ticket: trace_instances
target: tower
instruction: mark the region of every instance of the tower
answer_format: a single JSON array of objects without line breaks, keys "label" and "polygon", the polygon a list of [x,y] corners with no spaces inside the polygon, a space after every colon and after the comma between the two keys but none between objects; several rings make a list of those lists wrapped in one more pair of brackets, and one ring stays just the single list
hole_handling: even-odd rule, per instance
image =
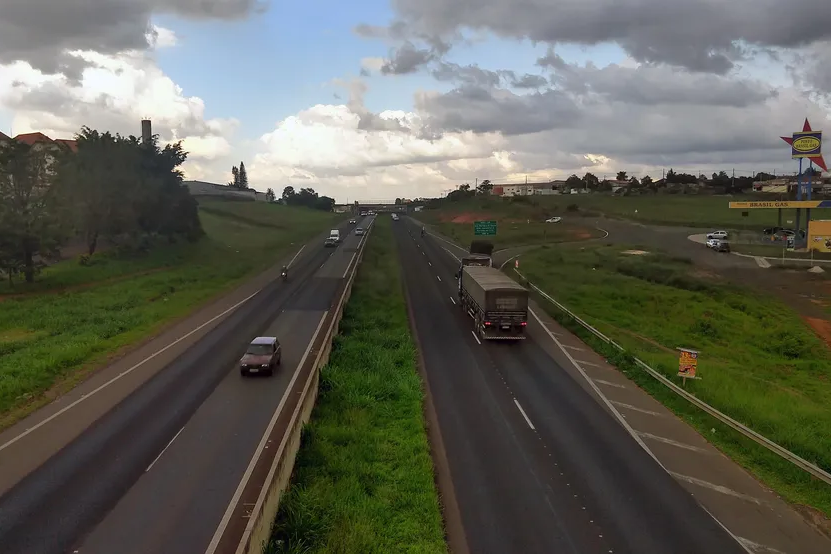
[{"label": "tower", "polygon": [[141,130],[142,142],[149,142],[152,137],[152,125],[150,119],[143,119],[141,122]]}]

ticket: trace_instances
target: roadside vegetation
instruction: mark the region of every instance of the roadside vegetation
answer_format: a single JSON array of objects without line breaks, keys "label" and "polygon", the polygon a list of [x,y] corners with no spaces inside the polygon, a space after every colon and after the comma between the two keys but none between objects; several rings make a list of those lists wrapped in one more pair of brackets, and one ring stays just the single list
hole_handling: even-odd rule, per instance
[{"label": "roadside vegetation", "polygon": [[[704,194],[672,194],[659,189],[656,193],[648,190],[638,194],[625,195],[608,192],[594,192],[590,194],[571,194],[498,197],[470,191],[466,194],[428,201],[422,213],[434,223],[447,222],[459,218],[526,220],[541,222],[550,217],[561,216],[567,223],[592,226],[590,221],[580,222],[581,219],[593,219],[599,217],[619,218],[643,223],[670,226],[759,230],[777,225],[777,210],[769,209],[747,210],[748,216],[742,216],[743,211],[728,208],[729,201],[770,201],[769,195],[737,194],[733,196],[720,196]],[[783,219],[793,219],[793,210],[783,210]]]},{"label": "roadside vegetation", "polygon": [[423,391],[416,365],[416,351],[410,332],[390,221],[386,218],[377,218],[335,341],[329,363],[322,369],[318,402],[304,431],[290,487],[283,497],[266,553],[338,553],[385,554],[393,552],[446,553],[439,500],[434,482],[432,461],[422,411]]},{"label": "roadside vegetation", "polygon": [[591,335],[543,299],[540,304],[556,318],[619,367],[638,384],[696,427],[705,437],[793,503],[812,506],[831,517],[831,488],[723,425],[667,390],[635,365],[630,356],[635,355],[677,382],[677,346],[700,350],[699,374],[703,379],[687,382],[687,390],[763,435],[827,470],[831,470],[831,366],[831,348],[799,316],[780,302],[762,294],[721,281],[717,276],[697,270],[689,259],[652,252],[644,254],[626,254],[627,248],[608,245],[589,246],[563,245],[540,248],[522,255],[521,271],[530,280],[627,350],[624,355]]},{"label": "roadside vegetation", "polygon": [[[774,245],[766,244],[739,244],[734,241],[731,244],[731,250],[740,253],[754,256],[758,256],[774,258],[786,258],[786,264],[791,262],[787,258],[802,259],[806,260],[804,266],[809,268],[811,259],[818,260],[831,260],[831,253],[815,251],[811,252],[795,251],[788,251],[783,244]],[[828,264],[818,264],[824,267],[831,268]],[[777,262],[771,260],[772,264]]]},{"label": "roadside vegetation", "polygon": [[202,210],[182,182],[180,167],[187,157],[179,143],[161,147],[156,137],[145,144],[135,137],[124,137],[83,128],[71,143],[43,142],[32,145],[14,140],[0,145],[0,375],[0,429],[67,390],[121,348],[158,332],[169,320],[177,318],[253,274],[277,262],[339,216],[324,211],[254,203],[209,201]]}]

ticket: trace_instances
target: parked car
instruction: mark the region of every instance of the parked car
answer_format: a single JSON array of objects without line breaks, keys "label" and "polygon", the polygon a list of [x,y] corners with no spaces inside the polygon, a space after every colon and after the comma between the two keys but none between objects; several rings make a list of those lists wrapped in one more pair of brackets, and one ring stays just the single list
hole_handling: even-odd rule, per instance
[{"label": "parked car", "polygon": [[725,239],[728,237],[728,233],[722,230],[718,230],[707,234],[707,239]]},{"label": "parked car", "polygon": [[714,248],[719,244],[720,240],[720,239],[711,238],[706,240],[706,246],[709,248]]},{"label": "parked car", "polygon": [[545,220],[546,223],[557,223],[561,222],[562,218],[558,216],[554,216],[556,217],[552,217]]},{"label": "parked car", "polygon": [[766,235],[774,235],[778,233],[783,230],[783,228],[777,226],[777,227],[764,228],[763,233]]},{"label": "parked car", "polygon": [[255,373],[262,373],[266,375],[273,375],[275,367],[281,364],[281,346],[279,340],[275,337],[261,336],[252,340],[240,361],[240,372],[243,377]]},{"label": "parked car", "polygon": [[729,242],[724,240],[719,240],[717,244],[713,247],[716,252],[722,252],[727,253],[731,252]]}]

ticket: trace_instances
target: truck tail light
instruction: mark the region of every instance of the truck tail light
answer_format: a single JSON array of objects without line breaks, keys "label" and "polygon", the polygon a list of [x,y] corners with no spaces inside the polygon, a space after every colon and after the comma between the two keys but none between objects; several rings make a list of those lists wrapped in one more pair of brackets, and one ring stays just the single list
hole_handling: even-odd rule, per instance
[{"label": "truck tail light", "polygon": [[523,321],[522,323],[521,321],[521,326],[527,326],[527,322]]},{"label": "truck tail light", "polygon": [[485,321],[484,324],[486,326],[490,326],[492,323],[489,321]]}]

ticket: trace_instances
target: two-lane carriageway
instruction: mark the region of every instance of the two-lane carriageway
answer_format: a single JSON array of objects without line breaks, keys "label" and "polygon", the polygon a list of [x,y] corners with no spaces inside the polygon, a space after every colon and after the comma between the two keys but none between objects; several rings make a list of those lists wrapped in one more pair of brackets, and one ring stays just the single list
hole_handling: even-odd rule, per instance
[{"label": "two-lane carriageway", "polygon": [[[227,538],[242,529],[258,492],[252,485],[269,450],[273,447],[282,408],[296,401],[293,384],[300,370],[310,367],[309,359],[316,353],[311,347],[333,303],[339,298],[363,237],[354,237],[354,226],[340,226],[344,240],[337,249],[323,247],[322,238],[307,245],[291,267],[288,282],[273,281],[238,308],[202,338],[41,463],[25,471],[19,460],[27,458],[26,448],[60,434],[63,425],[69,430],[72,414],[82,412],[85,403],[13,438],[4,433],[0,442],[0,470],[7,466],[0,502],[0,551],[4,554],[174,554],[236,551],[236,545]],[[236,364],[251,339],[259,335],[278,336],[283,348],[282,363],[273,377],[242,377]],[[371,217],[357,224],[367,228]],[[19,478],[12,484],[12,469]]]},{"label": "two-lane carriageway", "polygon": [[459,264],[440,242],[429,236],[421,237],[416,224],[405,217],[394,226],[398,252],[432,401],[445,447],[447,461],[466,542],[471,553],[574,554],[736,554],[746,552],[726,530],[703,509],[592,397],[531,338],[515,343],[481,341],[474,335],[472,322],[457,305],[455,273]]}]

